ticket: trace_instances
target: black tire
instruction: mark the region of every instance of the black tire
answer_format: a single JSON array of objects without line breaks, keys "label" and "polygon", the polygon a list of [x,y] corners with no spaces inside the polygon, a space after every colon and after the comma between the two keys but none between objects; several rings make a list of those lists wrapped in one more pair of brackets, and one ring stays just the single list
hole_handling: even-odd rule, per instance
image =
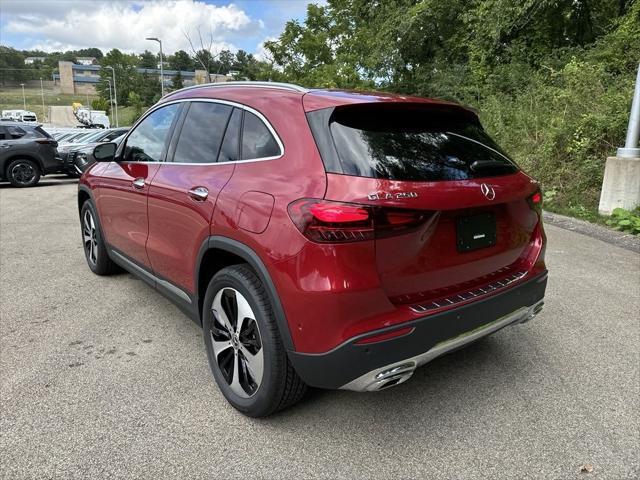
[{"label": "black tire", "polygon": [[[297,374],[290,363],[282,342],[269,297],[262,283],[253,270],[246,263],[221,269],[211,280],[206,291],[203,307],[203,335],[210,367],[214,377],[222,393],[232,406],[249,417],[263,417],[288,407],[299,401],[306,393],[306,386]],[[247,399],[235,393],[225,376],[218,361],[224,353],[219,352],[217,359],[214,353],[214,332],[220,333],[220,322],[214,317],[213,308],[214,299],[219,292],[223,293],[231,289],[239,292],[249,304],[257,324],[263,357],[263,371],[261,380],[255,391]],[[239,331],[236,340],[242,335]]]},{"label": "black tire", "polygon": [[76,172],[67,172],[66,174],[68,178],[76,179],[80,178],[81,174],[80,174]]},{"label": "black tire", "polygon": [[[94,274],[103,276],[110,275],[119,271],[118,267],[109,257],[104,241],[96,210],[91,201],[87,200],[82,206],[80,214],[81,234],[85,256],[88,265]],[[93,221],[93,231],[91,231],[91,223],[87,218],[88,214]],[[89,242],[93,243],[90,246]]]},{"label": "black tire", "polygon": [[6,172],[8,181],[15,187],[22,188],[35,186],[39,182],[41,175],[40,168],[33,160],[27,159],[18,159],[13,161],[9,164]]}]

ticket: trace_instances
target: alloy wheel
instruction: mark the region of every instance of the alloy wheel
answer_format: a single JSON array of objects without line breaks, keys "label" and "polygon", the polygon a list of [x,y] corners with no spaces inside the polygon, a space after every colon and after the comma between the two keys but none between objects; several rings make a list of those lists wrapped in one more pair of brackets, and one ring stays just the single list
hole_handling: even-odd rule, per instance
[{"label": "alloy wheel", "polygon": [[90,210],[88,208],[85,212],[83,220],[83,241],[85,252],[89,261],[92,265],[96,265],[98,252],[96,225]]},{"label": "alloy wheel", "polygon": [[32,182],[36,175],[36,172],[33,166],[28,163],[17,163],[11,170],[11,175],[14,180],[18,183],[23,185],[27,185]]},{"label": "alloy wheel", "polygon": [[232,391],[237,395],[243,398],[249,398],[256,393],[262,381],[264,366],[264,358],[261,338],[258,324],[254,313],[245,297],[237,290],[226,287],[217,292],[212,305],[213,320],[210,325],[210,332],[214,357],[222,375]]}]

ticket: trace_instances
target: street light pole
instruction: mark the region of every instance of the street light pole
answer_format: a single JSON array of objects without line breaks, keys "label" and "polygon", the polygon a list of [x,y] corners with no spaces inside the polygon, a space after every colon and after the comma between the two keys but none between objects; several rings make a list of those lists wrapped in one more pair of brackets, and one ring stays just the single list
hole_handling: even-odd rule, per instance
[{"label": "street light pole", "polygon": [[22,90],[23,102],[23,108],[26,112],[26,103],[25,92],[24,88],[25,84],[23,83],[21,83]]},{"label": "street light pole", "polygon": [[111,66],[107,66],[106,68],[111,70],[112,72],[113,86],[113,95],[114,99],[115,115],[116,127],[119,127],[118,114],[117,92],[116,82],[115,71],[113,67]]},{"label": "street light pole", "polygon": [[[108,83],[109,93],[109,102],[110,110],[113,109],[113,101],[111,87],[112,89],[111,82],[109,79],[106,79],[107,83]],[[113,112],[111,112],[112,114],[112,118],[114,118],[113,116]]]},{"label": "street light pole", "polygon": [[46,114],[45,108],[44,93],[43,85],[43,81],[42,77],[40,77],[41,89],[42,104],[43,112],[43,120],[45,120],[49,117]]},{"label": "street light pole", "polygon": [[161,81],[160,79],[161,87],[161,96],[164,97],[164,85],[163,64],[162,42],[159,38],[154,37],[147,37],[146,40],[153,41],[155,41],[159,43],[160,55],[160,75]]}]

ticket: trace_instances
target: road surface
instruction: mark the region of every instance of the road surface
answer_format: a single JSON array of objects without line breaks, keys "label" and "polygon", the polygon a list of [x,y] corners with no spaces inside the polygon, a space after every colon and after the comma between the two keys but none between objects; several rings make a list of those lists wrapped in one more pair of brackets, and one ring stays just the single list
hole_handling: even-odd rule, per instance
[{"label": "road surface", "polygon": [[49,117],[50,119],[49,124],[54,127],[75,127],[81,124],[74,115],[73,110],[71,106],[50,106]]},{"label": "road surface", "polygon": [[[264,420],[247,419],[231,408],[218,391],[209,372],[200,329],[167,300],[127,273],[107,278],[91,275],[82,253],[74,181],[45,178],[36,189],[12,189],[0,184],[0,474],[2,478],[254,478],[532,478],[631,479],[640,475],[639,426],[640,255],[566,229],[549,226],[547,256],[550,275],[545,311],[531,323],[506,329],[489,338],[419,369],[411,380],[395,389],[369,394],[339,391],[315,391],[296,407]],[[585,463],[593,466],[593,473],[578,473]]]}]

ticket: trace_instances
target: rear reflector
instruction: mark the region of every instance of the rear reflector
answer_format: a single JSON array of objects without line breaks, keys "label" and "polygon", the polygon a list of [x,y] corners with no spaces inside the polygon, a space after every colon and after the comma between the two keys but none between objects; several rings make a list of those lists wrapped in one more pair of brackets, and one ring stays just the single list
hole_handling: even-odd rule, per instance
[{"label": "rear reflector", "polygon": [[413,332],[416,329],[413,327],[406,327],[379,334],[365,337],[355,342],[356,345],[375,343],[407,335]]},{"label": "rear reflector", "polygon": [[370,240],[402,234],[421,225],[433,212],[398,209],[316,199],[302,199],[289,204],[288,211],[291,219],[301,233],[311,240],[318,243],[341,243]]}]

